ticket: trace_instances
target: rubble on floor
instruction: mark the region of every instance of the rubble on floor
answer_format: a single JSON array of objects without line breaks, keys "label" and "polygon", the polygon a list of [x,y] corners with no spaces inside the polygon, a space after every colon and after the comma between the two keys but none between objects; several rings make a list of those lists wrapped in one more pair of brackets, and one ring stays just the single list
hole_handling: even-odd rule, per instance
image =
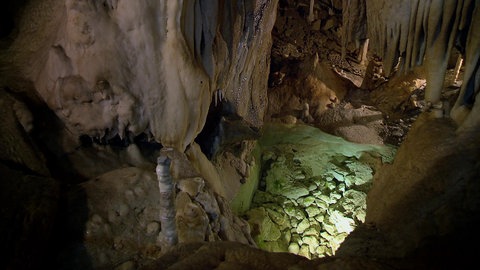
[{"label": "rubble on floor", "polygon": [[305,125],[293,125],[271,124],[265,127],[264,134],[259,141],[262,151],[262,172],[258,189],[255,193],[251,209],[244,213],[251,227],[253,237],[259,247],[265,250],[276,252],[289,252],[309,258],[315,258],[333,255],[343,241],[354,228],[365,221],[366,211],[366,195],[372,183],[373,174],[384,163],[392,162],[396,147],[350,143],[338,137],[327,134],[316,128]]}]

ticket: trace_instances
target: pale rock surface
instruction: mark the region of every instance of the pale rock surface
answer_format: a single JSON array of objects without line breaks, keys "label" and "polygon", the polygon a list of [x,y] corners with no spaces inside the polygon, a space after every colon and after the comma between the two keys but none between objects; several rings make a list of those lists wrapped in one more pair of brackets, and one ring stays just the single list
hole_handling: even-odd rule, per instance
[{"label": "pale rock surface", "polygon": [[386,76],[390,76],[394,71],[401,56],[400,68],[405,71],[409,71],[420,65],[424,65],[426,69],[426,77],[428,85],[425,93],[426,101],[436,105],[441,99],[441,93],[450,56],[455,45],[468,60],[465,64],[465,72],[460,93],[451,114],[457,123],[465,128],[475,127],[478,123],[478,119],[473,112],[478,111],[478,103],[475,103],[475,97],[479,91],[479,64],[480,38],[478,28],[480,18],[479,3],[473,0],[451,1],[436,1],[432,2],[407,0],[398,1],[374,0],[364,0],[360,1],[344,1],[349,5],[344,5],[344,23],[343,40],[344,44],[362,39],[365,35],[357,35],[363,24],[368,26],[367,33],[372,49],[382,58]]},{"label": "pale rock surface", "polygon": [[[264,79],[269,69],[270,31],[275,20],[277,1],[258,1],[251,3],[239,2],[237,6],[230,3],[183,1],[151,2],[109,1],[48,0],[44,1],[31,1],[23,11],[19,26],[19,33],[8,50],[2,52],[2,63],[10,63],[2,71],[2,85],[9,85],[27,92],[36,92],[65,124],[73,138],[83,135],[99,138],[125,137],[137,135],[141,133],[152,134],[156,141],[182,151],[191,143],[203,127],[214,91],[221,90],[234,111],[252,125],[260,126],[263,120],[267,83]],[[31,82],[27,89],[24,82]]]}]

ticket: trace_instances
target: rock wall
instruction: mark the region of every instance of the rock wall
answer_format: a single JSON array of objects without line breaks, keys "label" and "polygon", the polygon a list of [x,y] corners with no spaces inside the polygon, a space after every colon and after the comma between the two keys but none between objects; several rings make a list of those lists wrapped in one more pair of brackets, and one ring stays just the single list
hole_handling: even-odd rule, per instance
[{"label": "rock wall", "polygon": [[[348,237],[340,256],[364,253],[368,257],[416,257],[415,260],[431,263],[439,266],[434,268],[448,268],[445,263],[454,265],[478,256],[478,252],[464,247],[466,242],[475,242],[479,237],[474,228],[478,222],[478,128],[479,120],[477,112],[479,105],[475,98],[479,91],[478,72],[480,50],[477,25],[479,18],[479,1],[417,1],[413,0],[397,1],[368,0],[364,1],[345,1],[356,3],[352,7],[365,7],[366,13],[363,19],[368,28],[368,35],[373,51],[382,57],[385,73],[391,76],[398,63],[403,71],[411,71],[414,67],[422,65],[426,71],[426,88],[425,97],[427,104],[447,115],[448,109],[442,106],[442,93],[445,84],[444,79],[450,55],[456,48],[466,60],[463,81],[455,106],[451,112],[452,120],[447,117],[434,119],[427,113],[421,115],[415,122],[398,151],[393,164],[384,166],[374,177],[374,184],[367,197],[367,211],[365,227]],[[344,38],[349,42],[354,41],[356,28],[352,26],[352,22],[344,23],[347,28]],[[363,21],[350,10],[354,22]],[[393,81],[401,76],[389,81],[390,85],[402,85]],[[434,254],[449,254],[446,259]],[[359,244],[359,238],[370,239]],[[399,87],[407,91],[406,83]],[[343,16],[349,21],[350,16]]]},{"label": "rock wall", "polygon": [[[167,229],[163,219],[161,196],[158,191],[158,181],[154,171],[136,167],[124,167],[98,176],[70,191],[66,202],[69,214],[61,235],[61,249],[57,259],[59,269],[113,269],[122,265],[121,269],[136,269],[150,260],[157,259],[169,249],[164,243],[163,234]],[[182,167],[175,189],[175,205],[173,209],[174,223],[178,244],[220,241],[233,241],[255,247],[247,222],[234,215],[225,199],[214,192],[209,185],[190,164],[185,156],[173,160],[173,167]],[[178,157],[183,155],[177,152]]]},{"label": "rock wall", "polygon": [[0,215],[0,250],[4,269],[32,269],[44,266],[44,259],[52,250],[54,245],[52,239],[56,229],[55,224],[59,208],[58,203],[60,195],[60,186],[57,181],[53,179],[47,167],[44,155],[39,150],[27,132],[28,128],[32,123],[28,120],[31,116],[22,102],[10,94],[0,91],[0,118],[2,123],[0,127],[0,202],[1,206]]},{"label": "rock wall", "polygon": [[18,28],[18,34],[9,48],[2,52],[2,84],[24,91],[35,91],[64,123],[74,137],[82,135],[108,139],[118,135],[122,137],[150,132],[158,142],[183,151],[203,128],[212,97],[220,91],[230,104],[233,112],[245,118],[251,125],[261,126],[266,100],[267,76],[269,68],[270,33],[275,20],[277,0],[253,1],[143,1],[109,0],[99,1],[57,0],[39,1],[31,0],[24,10]]},{"label": "rock wall", "polygon": [[[159,220],[157,182],[152,180],[153,169],[146,156],[132,141],[132,137],[144,133],[167,148],[174,148],[191,159],[187,163],[195,167],[196,175],[179,176],[177,170],[177,224],[180,242],[228,240],[256,245],[250,237],[248,224],[233,214],[224,193],[224,187],[214,167],[192,141],[203,128],[212,99],[221,97],[231,113],[239,116],[248,125],[258,127],[262,125],[265,105],[271,41],[270,34],[276,15],[277,0],[214,1],[46,0],[29,0],[20,10],[14,29],[7,38],[1,27],[0,52],[0,101],[7,131],[0,134],[1,170],[2,203],[13,206],[7,211],[2,211],[2,217],[12,222],[0,225],[8,235],[0,249],[12,258],[6,261],[7,268],[29,268],[51,259],[59,259],[51,264],[67,267],[89,268],[106,265],[110,268],[128,269],[144,259],[150,259],[158,256],[157,235],[162,230]],[[81,147],[70,139],[78,140],[83,135],[107,142],[118,137],[132,144],[118,153],[109,146],[100,146],[91,141]],[[21,100],[43,108],[44,103],[61,121],[65,128],[49,123],[42,115],[31,113]],[[89,179],[71,191],[68,177],[59,176],[59,167],[69,167],[72,176]],[[2,96],[8,91],[22,98],[16,101]],[[15,127],[15,134],[10,132],[10,127]],[[66,139],[56,134],[68,134]],[[192,186],[199,189],[192,194]],[[38,140],[31,144],[31,137]]]},{"label": "rock wall", "polygon": [[429,119],[424,115],[416,121],[407,138],[399,148],[393,164],[384,166],[375,176],[372,189],[368,192],[366,223],[374,226],[376,231],[383,235],[384,246],[377,248],[370,248],[370,252],[377,252],[376,257],[402,257],[416,249],[431,245],[432,249],[425,252],[444,252],[468,257],[470,253],[479,253],[476,249],[471,250],[464,248],[465,242],[477,240],[479,236],[475,229],[478,223],[479,197],[480,186],[478,181],[479,173],[479,148],[478,131],[456,132],[455,123],[450,119]]}]

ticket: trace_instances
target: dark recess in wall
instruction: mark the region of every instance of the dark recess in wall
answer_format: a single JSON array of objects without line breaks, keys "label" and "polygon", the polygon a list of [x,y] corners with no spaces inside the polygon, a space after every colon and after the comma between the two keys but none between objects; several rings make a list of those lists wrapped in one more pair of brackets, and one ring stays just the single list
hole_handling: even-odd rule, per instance
[{"label": "dark recess in wall", "polygon": [[0,10],[0,39],[8,37],[12,32],[15,28],[16,24],[17,16],[20,10],[29,0],[13,0],[8,1],[2,2],[2,6]]},{"label": "dark recess in wall", "polygon": [[224,113],[224,106],[227,105],[223,101],[216,104],[213,100],[210,105],[209,110],[205,124],[202,130],[195,139],[195,141],[200,147],[202,151],[207,157],[210,161],[212,159],[215,153],[218,149],[220,141],[222,134],[221,120]]}]

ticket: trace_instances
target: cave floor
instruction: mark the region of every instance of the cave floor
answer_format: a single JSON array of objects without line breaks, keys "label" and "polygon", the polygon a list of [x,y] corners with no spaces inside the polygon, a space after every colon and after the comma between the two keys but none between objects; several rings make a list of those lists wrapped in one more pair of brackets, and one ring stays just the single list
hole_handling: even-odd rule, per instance
[{"label": "cave floor", "polygon": [[354,228],[365,221],[366,209],[366,197],[372,183],[373,174],[383,163],[392,163],[397,147],[386,145],[357,144],[323,132],[317,128],[301,124],[288,125],[279,123],[265,125],[263,135],[259,140],[261,167],[259,179],[259,189],[255,191],[251,208],[242,215],[250,223],[253,238],[259,247],[265,250],[275,252],[290,252],[310,259],[334,255],[339,246]]}]

